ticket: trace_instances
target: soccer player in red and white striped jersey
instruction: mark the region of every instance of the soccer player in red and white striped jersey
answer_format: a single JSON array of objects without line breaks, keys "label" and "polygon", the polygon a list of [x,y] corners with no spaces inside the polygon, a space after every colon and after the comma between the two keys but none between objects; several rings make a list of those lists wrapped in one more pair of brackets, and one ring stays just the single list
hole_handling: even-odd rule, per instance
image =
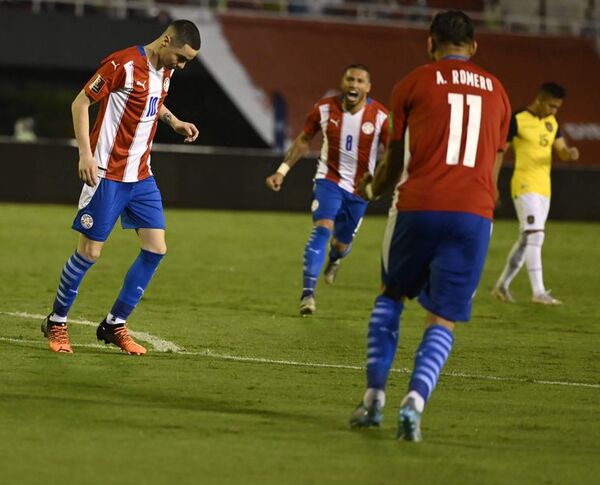
[{"label": "soccer player in red and white striped jersey", "polygon": [[[188,20],[178,20],[171,23],[160,37],[149,44],[131,47],[109,55],[72,103],[74,129],[79,151],[79,176],[85,184],[80,197],[79,210],[72,227],[80,233],[77,249],[64,266],[52,311],[42,324],[42,331],[48,339],[50,349],[57,352],[72,353],[67,331],[67,314],[75,299],[80,284],[87,271],[100,255],[103,245],[119,217],[124,228],[135,229],[140,239],[141,252],[128,271],[122,288],[111,310],[96,330],[98,339],[116,345],[126,352],[139,355],[146,353],[146,349],[132,340],[127,331],[126,321],[143,294],[166,251],[164,217],[161,196],[150,167],[150,150],[159,119],[183,136],[185,142],[194,142],[199,133],[194,124],[179,120],[164,105],[174,69],[182,69],[197,56],[200,46],[200,35],[195,25]],[[89,106],[100,103],[97,119],[90,135],[89,130]]]},{"label": "soccer player in red and white striped jersey", "polygon": [[342,95],[327,97],[315,104],[307,117],[303,131],[294,141],[277,171],[266,179],[267,186],[276,191],[280,190],[285,176],[289,170],[309,149],[310,142],[317,132],[322,132],[323,142],[317,168],[312,209],[314,227],[304,253],[304,285],[301,297],[300,312],[303,316],[312,314],[316,310],[315,291],[317,280],[325,260],[327,244],[332,234],[329,261],[324,273],[326,283],[333,283],[339,268],[340,260],[349,253],[352,241],[357,231],[368,203],[357,193],[357,186],[363,177],[374,172],[379,146],[387,143],[388,125],[388,109],[368,96],[371,88],[370,74],[366,66],[359,64],[352,64],[345,69],[341,82]]}]

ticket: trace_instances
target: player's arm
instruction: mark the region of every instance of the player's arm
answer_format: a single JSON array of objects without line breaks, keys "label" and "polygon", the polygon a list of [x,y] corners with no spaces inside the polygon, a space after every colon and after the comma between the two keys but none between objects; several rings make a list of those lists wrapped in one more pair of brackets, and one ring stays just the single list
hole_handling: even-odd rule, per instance
[{"label": "player's arm", "polygon": [[166,106],[162,105],[159,111],[158,116],[160,120],[172,128],[177,133],[185,137],[184,143],[189,143],[193,142],[197,139],[199,132],[196,126],[192,123],[179,120]]},{"label": "player's arm", "polygon": [[305,155],[310,151],[310,143],[312,136],[304,132],[303,132],[297,136],[290,147],[287,151],[282,162],[275,173],[266,178],[266,184],[272,191],[279,191],[283,183],[285,177],[291,168]]},{"label": "player's arm", "polygon": [[86,184],[93,187],[97,184],[97,163],[92,154],[89,132],[89,108],[93,103],[83,89],[74,100],[71,107],[74,130],[79,153],[79,158],[78,171],[80,179]]},{"label": "player's arm", "polygon": [[496,198],[495,200],[497,206],[500,198],[499,195],[500,193],[498,184],[499,176],[506,152],[511,144],[507,143],[504,150],[498,151],[496,155],[492,173],[493,181],[494,186],[496,190]]},{"label": "player's arm", "polygon": [[553,146],[560,159],[563,161],[575,161],[579,159],[579,150],[575,147],[569,147],[563,137],[559,137],[555,139]]},{"label": "player's arm", "polygon": [[377,166],[374,177],[367,173],[361,181],[358,188],[358,193],[367,200],[373,200],[377,198],[396,183],[402,171],[404,163],[404,142],[400,140],[391,140],[388,145],[386,152],[382,161]]}]

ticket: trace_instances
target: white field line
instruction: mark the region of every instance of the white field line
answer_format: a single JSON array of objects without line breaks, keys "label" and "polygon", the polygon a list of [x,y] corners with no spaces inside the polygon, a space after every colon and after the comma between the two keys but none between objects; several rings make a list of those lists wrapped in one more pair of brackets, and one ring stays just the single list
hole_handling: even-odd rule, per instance
[{"label": "white field line", "polygon": [[[365,371],[365,366],[338,364],[307,362],[256,357],[249,357],[215,353],[209,349],[198,351],[186,351],[172,342],[160,339],[144,332],[130,332],[131,335],[150,343],[160,352],[173,352],[181,355],[206,357],[221,360],[250,363],[257,363],[300,367],[323,368]],[[441,372],[445,376],[468,379],[498,381],[502,382],[527,383],[541,385],[565,386],[585,388],[600,389],[600,384],[568,381],[557,381],[511,377],[505,377],[489,375],[472,374],[457,372]],[[0,337],[0,341],[21,344],[45,344],[43,340],[19,339]],[[43,319],[46,315],[36,315],[20,312],[0,312],[0,315],[7,315],[22,318],[32,318]],[[69,323],[98,326],[96,322],[70,319]],[[72,344],[73,347],[96,348],[105,346],[97,344]],[[412,370],[405,368],[392,368],[391,372],[403,374],[410,374]]]}]

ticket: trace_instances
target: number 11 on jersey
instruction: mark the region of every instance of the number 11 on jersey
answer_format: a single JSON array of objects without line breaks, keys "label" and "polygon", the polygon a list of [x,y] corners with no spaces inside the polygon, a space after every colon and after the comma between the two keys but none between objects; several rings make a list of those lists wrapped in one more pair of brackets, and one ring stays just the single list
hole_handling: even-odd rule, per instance
[{"label": "number 11 on jersey", "polygon": [[[460,156],[463,124],[463,118],[465,99],[464,94],[454,93],[448,93],[448,102],[450,105],[450,119],[449,134],[446,158],[447,165],[458,165]],[[469,108],[467,126],[466,142],[462,164],[467,167],[474,167],[475,164],[480,131],[482,104],[482,100],[481,96],[468,94],[466,97],[466,104]]]}]

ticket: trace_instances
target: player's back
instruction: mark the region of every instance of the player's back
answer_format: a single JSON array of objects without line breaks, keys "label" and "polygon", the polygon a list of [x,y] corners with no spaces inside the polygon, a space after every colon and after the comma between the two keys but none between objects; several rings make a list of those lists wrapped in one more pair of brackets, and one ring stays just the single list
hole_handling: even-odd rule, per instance
[{"label": "player's back", "polygon": [[497,151],[504,149],[511,113],[508,98],[502,85],[494,76],[478,66],[466,60],[452,57],[440,60],[416,69],[396,85],[392,97],[391,108],[394,112],[393,140],[405,139],[405,164],[400,184],[396,208],[403,211],[428,210],[467,212],[491,218],[493,213],[495,194],[492,171]]}]

